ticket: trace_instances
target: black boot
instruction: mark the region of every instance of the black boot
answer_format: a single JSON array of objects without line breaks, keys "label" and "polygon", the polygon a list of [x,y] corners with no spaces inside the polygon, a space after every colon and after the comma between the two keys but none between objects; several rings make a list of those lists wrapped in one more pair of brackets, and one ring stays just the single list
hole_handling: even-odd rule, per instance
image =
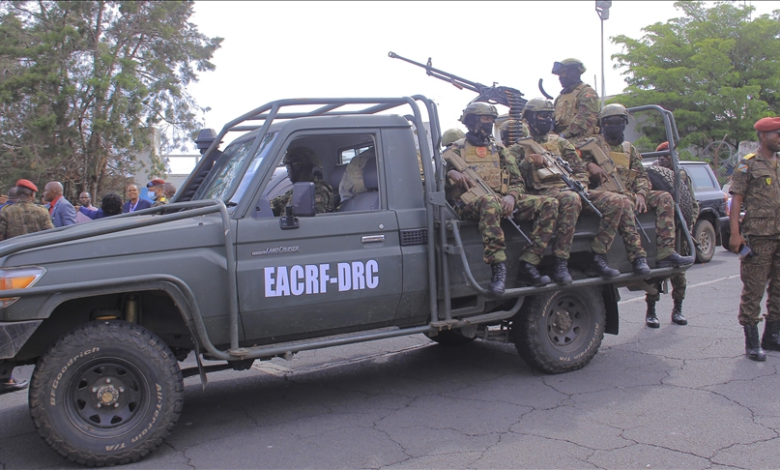
[{"label": "black boot", "polygon": [[682,256],[675,252],[672,252],[672,254],[662,259],[656,261],[656,266],[659,268],[672,267],[676,267],[689,265],[694,263],[695,259],[693,256]]},{"label": "black boot", "polygon": [[572,278],[568,270],[567,260],[562,258],[556,258],[555,263],[554,270],[552,274],[552,278],[557,284],[564,285],[568,285],[572,283]]},{"label": "black boot", "polygon": [[772,322],[766,321],[765,328],[761,343],[761,347],[767,350],[780,351],[780,322]]},{"label": "black boot", "polygon": [[521,260],[520,261],[518,280],[525,283],[530,284],[535,287],[540,287],[550,283],[551,281],[549,277],[545,275],[541,275],[535,265],[533,265],[525,261]]},{"label": "black boot", "polygon": [[760,362],[766,360],[766,356],[759,342],[758,328],[757,325],[744,325],[746,355],[749,359]]},{"label": "black boot", "polygon": [[488,292],[494,295],[498,296],[503,295],[505,291],[506,273],[506,264],[502,262],[491,264],[492,276],[491,281],[488,287]]},{"label": "black boot", "polygon": [[657,317],[655,309],[655,301],[646,300],[647,305],[646,318],[646,325],[651,328],[660,328],[660,323]]},{"label": "black boot", "polygon": [[674,306],[671,315],[672,322],[678,325],[687,325],[687,320],[682,314],[682,299],[674,299]]},{"label": "black boot", "polygon": [[594,252],[592,261],[591,266],[601,277],[606,278],[610,278],[617,277],[620,273],[619,271],[610,267],[607,263],[604,255],[595,253]]},{"label": "black boot", "polygon": [[652,272],[648,265],[645,257],[637,257],[633,263],[633,270],[634,274],[646,275]]}]

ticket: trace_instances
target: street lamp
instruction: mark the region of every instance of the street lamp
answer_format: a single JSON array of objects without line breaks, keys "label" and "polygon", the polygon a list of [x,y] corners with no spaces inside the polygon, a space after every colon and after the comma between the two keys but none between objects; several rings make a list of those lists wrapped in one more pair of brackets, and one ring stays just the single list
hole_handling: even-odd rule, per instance
[{"label": "street lamp", "polygon": [[596,11],[600,18],[601,22],[601,94],[602,107],[604,106],[606,93],[605,92],[604,63],[604,20],[609,19],[609,10],[612,5],[612,1],[596,0]]}]

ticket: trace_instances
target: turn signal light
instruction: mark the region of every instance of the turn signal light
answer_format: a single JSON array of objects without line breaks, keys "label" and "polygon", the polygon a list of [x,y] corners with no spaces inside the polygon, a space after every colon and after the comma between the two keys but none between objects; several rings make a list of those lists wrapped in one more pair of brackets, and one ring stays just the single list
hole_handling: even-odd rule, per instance
[{"label": "turn signal light", "polygon": [[[4,268],[0,269],[0,292],[7,290],[28,288],[33,286],[46,272],[44,268],[38,267],[25,267],[21,268]],[[9,306],[19,299],[18,297],[15,298],[0,298],[0,307],[4,308]]]}]

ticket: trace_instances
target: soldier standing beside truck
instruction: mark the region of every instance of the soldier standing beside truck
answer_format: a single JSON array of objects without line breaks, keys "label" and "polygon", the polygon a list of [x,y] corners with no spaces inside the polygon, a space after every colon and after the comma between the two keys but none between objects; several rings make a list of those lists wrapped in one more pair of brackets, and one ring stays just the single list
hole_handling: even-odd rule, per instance
[{"label": "soldier standing beside truck", "polygon": [[[738,320],[743,327],[746,341],[746,356],[753,361],[766,361],[765,349],[780,351],[780,174],[777,155],[780,150],[780,117],[759,119],[754,125],[760,146],[755,154],[749,154],[742,159],[733,174],[730,190],[732,197],[732,207],[737,208],[744,204],[745,212],[740,232],[739,210],[732,210],[730,214],[731,234],[729,244],[730,250],[741,255],[741,278],[743,285]],[[767,293],[767,310],[765,331],[759,344],[758,325],[760,321],[760,302],[766,289]]]},{"label": "soldier standing beside truck", "polygon": [[[500,225],[501,217],[512,217],[516,209],[520,220],[534,220],[534,227],[530,236],[532,243],[525,247],[520,257],[520,279],[535,286],[545,285],[550,282],[549,277],[541,275],[536,267],[541,261],[542,255],[553,234],[558,213],[558,203],[554,198],[530,196],[526,194],[525,185],[513,157],[507,155],[505,149],[499,148],[492,139],[493,125],[498,114],[494,106],[481,102],[472,102],[465,108],[460,120],[468,128],[465,138],[454,141],[442,156],[447,162],[449,170],[447,174],[447,194],[458,214],[462,219],[478,220],[484,248],[483,261],[491,266],[492,275],[488,291],[495,295],[502,295],[505,289],[506,271],[505,237]],[[455,168],[459,168],[455,160],[464,162],[468,169],[476,173],[481,180],[489,186],[489,192],[478,183]]]},{"label": "soldier standing beside truck", "polygon": [[568,140],[578,146],[580,142],[598,133],[599,97],[595,90],[589,85],[582,82],[581,76],[586,70],[582,62],[576,59],[570,58],[554,64],[552,73],[559,76],[559,80],[563,89],[554,102],[555,114],[555,123],[554,132],[564,139]]}]

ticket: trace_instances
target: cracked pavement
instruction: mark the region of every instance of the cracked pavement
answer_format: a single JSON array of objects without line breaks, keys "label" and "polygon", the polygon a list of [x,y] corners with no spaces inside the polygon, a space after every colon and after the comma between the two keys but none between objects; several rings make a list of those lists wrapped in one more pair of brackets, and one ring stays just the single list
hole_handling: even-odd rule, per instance
[{"label": "cracked pavement", "polygon": [[[719,248],[713,262],[690,269],[684,310],[689,326],[672,325],[669,318],[673,300],[666,294],[656,306],[663,326],[657,330],[645,328],[643,294],[622,290],[620,335],[606,336],[599,353],[585,369],[563,375],[543,375],[525,366],[512,345],[476,342],[461,347],[442,347],[420,335],[300,353],[291,361],[258,362],[247,372],[224,371],[208,375],[210,383],[203,393],[198,377],[186,378],[185,409],[171,436],[155,452],[128,468],[182,469],[247,468],[646,468],[778,468],[780,437],[780,352],[769,352],[766,363],[751,362],[744,355],[744,338],[736,318],[740,289],[737,257]],[[20,469],[77,468],[51,451],[35,432],[28,413],[25,393],[0,396],[0,467]],[[17,375],[25,379],[32,371],[27,366]]]}]

